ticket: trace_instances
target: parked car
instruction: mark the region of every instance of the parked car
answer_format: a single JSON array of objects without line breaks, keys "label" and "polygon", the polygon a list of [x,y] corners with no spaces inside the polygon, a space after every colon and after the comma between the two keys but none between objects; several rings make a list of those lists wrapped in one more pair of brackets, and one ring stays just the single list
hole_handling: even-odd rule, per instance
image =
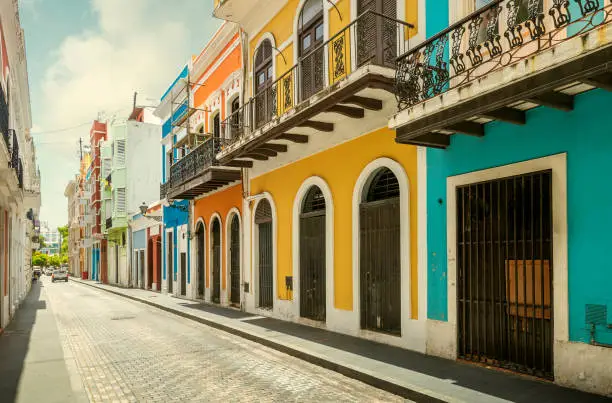
[{"label": "parked car", "polygon": [[57,269],[53,271],[52,278],[52,282],[59,281],[63,281],[67,282],[68,280],[68,274],[66,270]]}]

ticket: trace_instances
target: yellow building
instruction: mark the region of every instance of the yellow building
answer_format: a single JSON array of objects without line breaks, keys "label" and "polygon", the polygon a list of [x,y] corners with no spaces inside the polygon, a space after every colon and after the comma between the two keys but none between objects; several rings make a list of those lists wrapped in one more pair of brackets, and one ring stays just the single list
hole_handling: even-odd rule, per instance
[{"label": "yellow building", "polygon": [[[201,113],[204,123],[196,133],[207,134],[214,156],[194,146],[170,170],[175,173],[168,199],[189,199],[192,246],[190,296],[228,305],[232,303],[247,311],[368,338],[425,352],[426,279],[423,262],[425,221],[420,219],[417,207],[419,198],[425,196],[423,175],[424,153],[415,146],[396,145],[394,131],[387,128],[387,121],[397,108],[394,94],[395,58],[406,51],[410,42],[424,39],[419,29],[417,0],[295,0],[274,2],[227,0],[215,3],[215,15],[242,27],[235,37],[224,27],[212,41],[214,49],[205,49],[200,57],[210,61],[211,67],[190,76],[198,80],[192,86],[189,117]],[[221,69],[223,57],[230,57],[234,38],[239,41],[241,68],[236,76],[233,69]],[[214,112],[213,101],[220,98],[219,112]],[[238,91],[230,84],[237,81]]]}]

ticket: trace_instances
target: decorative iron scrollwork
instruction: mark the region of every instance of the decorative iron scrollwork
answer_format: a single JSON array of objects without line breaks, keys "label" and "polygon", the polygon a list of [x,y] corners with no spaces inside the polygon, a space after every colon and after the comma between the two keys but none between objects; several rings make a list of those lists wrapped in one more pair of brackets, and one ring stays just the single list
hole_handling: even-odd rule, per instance
[{"label": "decorative iron scrollwork", "polygon": [[332,46],[334,58],[334,81],[340,78],[346,74],[344,48],[345,50],[345,42],[344,35],[341,35],[333,41],[333,46]]},{"label": "decorative iron scrollwork", "polygon": [[528,0],[528,11],[529,17],[525,24],[529,31],[532,40],[537,39],[543,35],[546,31],[544,23],[544,14],[540,12],[540,7],[542,0]]},{"label": "decorative iron scrollwork", "polygon": [[469,33],[469,37],[468,41],[469,47],[466,53],[470,60],[472,65],[475,66],[479,65],[483,60],[481,49],[481,45],[477,44],[480,31],[480,27],[482,23],[483,19],[481,15],[476,15],[470,22],[468,26]]},{"label": "decorative iron scrollwork", "polygon": [[568,24],[571,19],[571,15],[569,9],[569,0],[553,0],[553,4],[548,14],[552,17],[555,28],[559,28]]},{"label": "decorative iron scrollwork", "polygon": [[293,75],[289,74],[283,78],[283,86],[284,100],[283,107],[285,111],[293,106],[292,87],[292,76]]},{"label": "decorative iron scrollwork", "polygon": [[504,34],[508,41],[511,49],[521,46],[523,43],[523,38],[521,32],[522,24],[517,24],[517,20],[519,5],[519,0],[509,0],[506,6],[507,10],[507,29]]},{"label": "decorative iron scrollwork", "polygon": [[582,15],[584,16],[599,9],[600,5],[599,0],[575,0],[578,4],[580,8]]},{"label": "decorative iron scrollwork", "polygon": [[502,51],[502,47],[500,43],[500,39],[498,23],[499,16],[501,12],[501,7],[495,6],[490,9],[488,14],[487,33],[487,39],[484,44],[487,49],[492,57],[498,56]]},{"label": "decorative iron scrollwork", "polygon": [[463,61],[463,54],[460,53],[461,47],[462,39],[465,32],[465,28],[463,26],[459,26],[453,30],[451,35],[452,41],[452,45],[450,63],[454,70],[455,74],[460,74],[464,72],[466,67]]}]

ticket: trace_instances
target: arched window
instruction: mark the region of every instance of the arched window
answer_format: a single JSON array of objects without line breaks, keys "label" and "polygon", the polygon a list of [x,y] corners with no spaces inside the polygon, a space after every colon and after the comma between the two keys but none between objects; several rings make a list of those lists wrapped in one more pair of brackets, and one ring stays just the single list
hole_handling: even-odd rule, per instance
[{"label": "arched window", "polygon": [[304,198],[299,224],[300,238],[300,250],[299,255],[300,259],[299,276],[300,316],[314,320],[325,321],[326,317],[326,207],[324,195],[318,186],[312,186]]},{"label": "arched window", "polygon": [[298,23],[298,53],[301,65],[301,88],[302,100],[310,97],[323,88],[324,84],[324,52],[321,46],[324,41],[324,29],[323,0],[307,0],[300,12]]},{"label": "arched window", "polygon": [[399,181],[390,169],[385,167],[374,172],[363,191],[361,199],[359,219],[360,289],[360,302],[361,328],[384,332],[397,335],[401,334],[401,288],[400,199]]},{"label": "arched window", "polygon": [[259,308],[273,309],[273,255],[274,251],[273,244],[273,226],[272,211],[270,203],[267,199],[263,199],[258,203],[255,215],[255,220],[257,235],[257,249],[258,274]]},{"label": "arched window", "polygon": [[256,52],[254,61],[255,93],[259,93],[269,85],[273,81],[272,60],[272,46],[270,40],[266,39],[261,43]]}]

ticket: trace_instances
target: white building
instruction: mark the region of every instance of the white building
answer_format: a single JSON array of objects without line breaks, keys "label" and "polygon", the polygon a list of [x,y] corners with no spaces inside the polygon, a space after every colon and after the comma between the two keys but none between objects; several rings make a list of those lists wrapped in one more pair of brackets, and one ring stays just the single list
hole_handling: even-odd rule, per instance
[{"label": "white building", "polygon": [[40,178],[37,171],[34,145],[29,131],[32,125],[31,118],[28,77],[24,43],[24,34],[20,24],[17,1],[0,1],[0,55],[1,72],[0,77],[0,131],[2,139],[0,143],[0,274],[0,327],[6,326],[30,288],[31,284],[31,252],[36,246],[37,235],[36,223],[40,205]]}]

